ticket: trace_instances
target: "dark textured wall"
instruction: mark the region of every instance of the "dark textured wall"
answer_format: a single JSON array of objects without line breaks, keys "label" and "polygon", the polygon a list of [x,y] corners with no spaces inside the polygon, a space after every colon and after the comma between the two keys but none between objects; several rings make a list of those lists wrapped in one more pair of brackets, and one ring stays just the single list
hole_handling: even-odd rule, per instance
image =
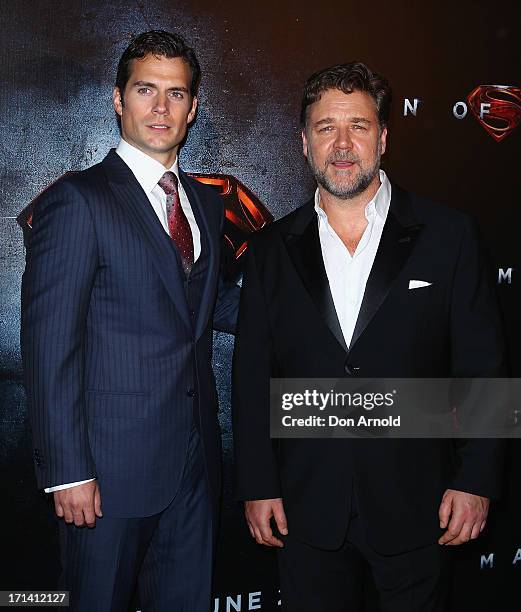
[{"label": "dark textured wall", "polygon": [[[21,377],[19,343],[19,291],[24,262],[22,235],[14,217],[49,183],[68,170],[82,169],[102,159],[110,147],[117,145],[118,133],[110,100],[116,64],[122,50],[133,34],[155,27],[182,32],[198,51],[203,69],[199,113],[180,158],[186,171],[230,173],[247,185],[278,218],[293,209],[312,193],[313,186],[302,158],[298,122],[299,99],[303,81],[313,70],[358,58],[388,76],[395,96],[385,168],[401,185],[475,214],[498,267],[512,268],[512,282],[499,287],[510,339],[514,373],[519,371],[518,214],[521,175],[517,169],[521,142],[521,127],[497,144],[469,113],[462,121],[454,118],[451,108],[479,84],[521,85],[517,2],[381,2],[365,3],[335,0],[328,3],[277,2],[269,0],[213,2],[123,1],[3,0],[0,18],[0,134],[0,281],[2,298],[0,308],[0,461],[2,492],[2,588],[51,588],[58,567],[53,521],[44,496],[35,489]],[[227,472],[221,544],[216,585],[219,610],[224,610],[226,597],[242,594],[242,610],[248,609],[248,593],[262,591],[262,610],[270,610],[276,590],[272,551],[258,549],[248,536],[237,506],[230,500],[230,465],[229,377],[232,337],[217,333],[214,358],[219,390]],[[499,587],[513,591],[521,565],[512,562],[521,539],[521,531],[514,517],[519,508],[514,461],[506,478],[506,499],[496,512],[489,535],[457,552],[455,603],[478,601],[485,610]],[[417,115],[403,116],[404,98],[420,98]],[[496,554],[494,567],[480,570],[481,554]]]}]

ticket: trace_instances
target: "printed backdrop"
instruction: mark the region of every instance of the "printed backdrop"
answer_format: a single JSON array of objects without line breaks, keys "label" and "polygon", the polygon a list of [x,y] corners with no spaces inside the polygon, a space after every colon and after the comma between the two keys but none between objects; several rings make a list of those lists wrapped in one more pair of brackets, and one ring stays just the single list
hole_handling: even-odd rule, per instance
[{"label": "printed backdrop", "polygon": [[[44,187],[66,171],[83,169],[101,160],[119,136],[110,100],[117,60],[131,37],[143,30],[161,28],[181,32],[197,50],[203,69],[199,113],[180,158],[185,171],[210,175],[228,175],[238,180],[276,219],[293,210],[312,194],[313,184],[301,153],[298,117],[302,84],[311,73],[328,65],[359,59],[388,77],[394,89],[394,104],[384,168],[402,186],[472,213],[479,222],[498,274],[498,287],[508,332],[513,374],[519,376],[521,363],[519,316],[519,196],[521,192],[520,153],[521,85],[519,30],[515,0],[440,2],[377,1],[370,3],[338,0],[322,3],[264,0],[215,2],[160,0],[88,0],[3,0],[0,18],[0,174],[0,279],[2,294],[0,309],[0,460],[2,501],[0,589],[53,589],[59,569],[55,522],[46,496],[35,489],[21,369],[19,342],[19,295],[24,262],[23,238],[15,217]],[[234,338],[216,333],[214,363],[219,390],[226,479],[213,611],[277,610],[278,594],[273,551],[259,548],[249,537],[239,506],[231,499],[230,361]],[[496,506],[487,531],[480,539],[455,551],[453,607],[459,609],[514,611],[520,608],[516,587],[521,577],[521,496],[519,492],[520,446],[512,443],[506,472],[504,499]],[[367,578],[368,610],[373,610],[371,580]]]}]

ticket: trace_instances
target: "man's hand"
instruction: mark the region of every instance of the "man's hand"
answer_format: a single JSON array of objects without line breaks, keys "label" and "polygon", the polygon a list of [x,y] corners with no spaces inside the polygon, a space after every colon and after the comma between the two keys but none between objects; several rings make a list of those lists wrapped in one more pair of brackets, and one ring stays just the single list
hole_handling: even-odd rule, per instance
[{"label": "man's hand", "polygon": [[102,518],[100,490],[98,484],[95,480],[80,485],[53,492],[56,515],[64,518],[65,522],[70,524],[74,523],[78,527],[84,526],[93,527],[95,526],[96,517]]},{"label": "man's hand", "polygon": [[458,545],[472,539],[476,539],[485,526],[490,502],[488,498],[451,489],[447,489],[444,494],[439,510],[440,527],[447,530],[438,541],[439,544]]},{"label": "man's hand", "polygon": [[252,537],[259,543],[271,547],[284,547],[283,542],[274,536],[270,524],[271,517],[274,517],[279,532],[283,535],[288,535],[287,522],[281,497],[276,499],[257,500],[245,502],[245,515]]}]

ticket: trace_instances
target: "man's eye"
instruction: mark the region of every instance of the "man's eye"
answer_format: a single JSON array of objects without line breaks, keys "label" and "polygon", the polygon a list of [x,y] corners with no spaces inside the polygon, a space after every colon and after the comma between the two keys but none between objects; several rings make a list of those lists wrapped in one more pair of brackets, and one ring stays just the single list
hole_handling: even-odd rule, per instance
[{"label": "man's eye", "polygon": [[326,126],[319,129],[319,132],[328,132],[332,131],[333,127],[331,126]]},{"label": "man's eye", "polygon": [[170,96],[173,98],[179,99],[183,99],[184,95],[183,92],[177,91],[172,91],[171,93],[170,91]]},{"label": "man's eye", "polygon": [[146,87],[142,87],[138,89],[138,93],[144,95],[145,95],[151,92],[150,88]]},{"label": "man's eye", "polygon": [[366,130],[366,127],[362,125],[358,124],[354,124],[356,125],[353,125],[353,129],[359,131],[361,130],[364,131]]}]

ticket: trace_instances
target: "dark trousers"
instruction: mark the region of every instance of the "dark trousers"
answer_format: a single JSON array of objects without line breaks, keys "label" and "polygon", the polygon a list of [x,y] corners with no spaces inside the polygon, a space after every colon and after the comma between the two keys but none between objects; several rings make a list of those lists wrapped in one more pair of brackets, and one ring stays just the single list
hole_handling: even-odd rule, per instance
[{"label": "dark trousers", "polygon": [[[446,602],[448,583],[448,550],[436,543],[428,546],[396,555],[385,556],[378,553],[368,545],[360,519],[355,510],[351,518],[346,538],[342,547],[333,551],[314,548],[290,536],[283,537],[285,547],[278,551],[278,556],[282,601],[282,609],[286,612],[360,612],[364,610],[363,595],[364,572],[369,566],[379,595],[379,608],[370,608],[371,612],[440,612],[448,610]],[[291,535],[291,523],[289,519],[289,530]]]},{"label": "dark trousers", "polygon": [[78,528],[60,521],[60,538],[62,565],[61,588],[71,591],[71,610],[82,612],[127,612],[137,585],[142,612],[208,612],[210,607],[213,546],[211,511],[206,483],[202,448],[197,430],[193,427],[181,486],[172,502],[159,514],[147,517],[130,519],[105,517],[97,519],[95,528]]}]

